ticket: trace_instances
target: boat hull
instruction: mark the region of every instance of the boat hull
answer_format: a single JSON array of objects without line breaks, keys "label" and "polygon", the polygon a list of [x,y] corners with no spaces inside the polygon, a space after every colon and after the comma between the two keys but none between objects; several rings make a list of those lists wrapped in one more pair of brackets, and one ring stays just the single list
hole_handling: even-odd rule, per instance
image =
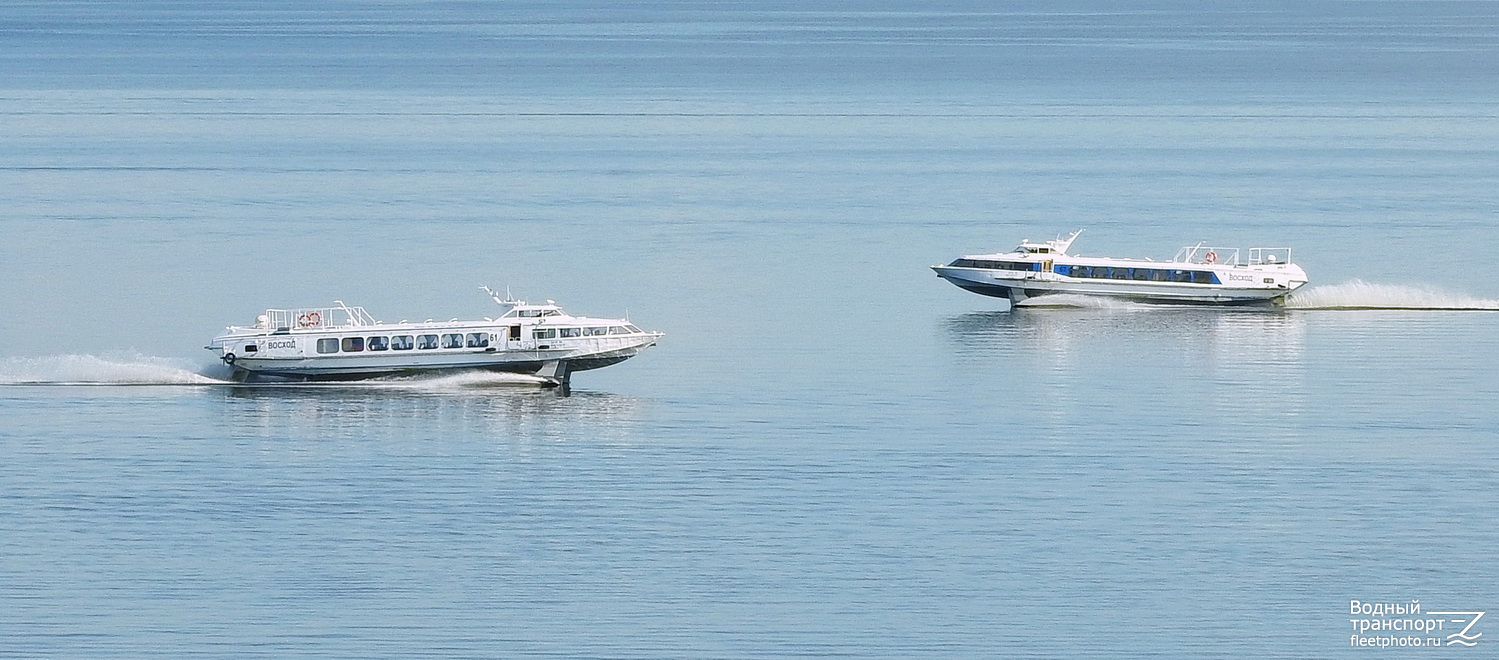
[{"label": "boat hull", "polygon": [[1270,288],[1266,287],[1234,287],[1221,285],[1121,280],[1086,280],[1057,277],[1053,280],[1014,277],[1010,272],[996,272],[980,269],[945,267],[933,267],[938,276],[965,290],[982,295],[1008,299],[1013,303],[1049,295],[1066,294],[1106,297],[1152,304],[1213,306],[1258,305],[1278,305],[1295,287]]},{"label": "boat hull", "polygon": [[[339,382],[462,371],[484,371],[536,375],[560,383],[572,372],[593,370],[616,364],[635,356],[643,349],[654,344],[654,340],[602,352],[579,354],[569,351],[550,351],[540,350],[461,354],[445,356],[426,356],[421,360],[407,360],[391,357],[372,358],[368,356],[284,358],[239,358],[234,363],[234,380],[251,383],[276,382]],[[564,365],[563,371],[547,373],[550,365]]]}]

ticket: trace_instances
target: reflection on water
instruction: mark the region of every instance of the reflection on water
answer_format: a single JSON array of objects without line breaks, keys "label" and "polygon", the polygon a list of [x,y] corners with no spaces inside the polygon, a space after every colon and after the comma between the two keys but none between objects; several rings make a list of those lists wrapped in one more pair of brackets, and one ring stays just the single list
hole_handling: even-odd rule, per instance
[{"label": "reflection on water", "polygon": [[1077,355],[1081,347],[1091,344],[1125,342],[1170,343],[1175,349],[1228,365],[1243,364],[1256,366],[1298,360],[1304,348],[1305,318],[1282,310],[1143,307],[1119,309],[1062,309],[977,312],[951,317],[946,324],[949,335],[966,357],[978,357],[1013,348],[1012,343],[1053,360],[1059,368]]},{"label": "reflection on water", "polygon": [[985,384],[999,396],[1023,402],[1028,415],[1051,420],[1050,427],[1060,433],[1077,428],[1088,418],[1110,411],[1124,419],[1164,417],[1196,429],[1238,423],[1262,433],[1288,432],[1305,399],[1307,317],[1281,310],[1212,309],[1132,306],[1115,309],[1056,309],[969,313],[947,319],[945,327],[961,372],[969,382]]},{"label": "reflection on water", "polygon": [[[1467,434],[1492,429],[1491,402],[1499,393],[1489,356],[1499,354],[1493,315],[1440,310],[1239,310],[1180,308],[1057,309],[975,313],[950,317],[943,323],[959,381],[965,388],[980,388],[998,401],[1022,406],[1037,432],[1064,439],[1073,433],[1096,432],[1101,419],[1117,432],[1145,432],[1204,441],[1236,436],[1328,447],[1328,452],[1408,452],[1412,434],[1421,433],[1425,445],[1442,436],[1461,444]],[[996,420],[1014,419],[1015,410],[992,413]]]},{"label": "reflection on water", "polygon": [[426,437],[464,435],[558,441],[584,436],[595,440],[616,441],[625,439],[631,425],[623,423],[636,418],[644,402],[634,398],[605,393],[574,390],[568,397],[556,390],[531,387],[488,388],[466,391],[442,390],[415,391],[406,389],[351,386],[327,386],[299,387],[235,386],[223,388],[225,423],[243,433],[259,437],[310,438],[373,438]]},{"label": "reflection on water", "polygon": [[525,375],[477,371],[335,383],[239,384],[207,376],[178,366],[163,367],[155,358],[105,359],[92,356],[57,356],[0,362],[0,386],[9,400],[96,403],[103,401],[124,401],[168,405],[218,400],[208,425],[225,428],[240,437],[327,439],[363,437],[384,439],[452,434],[555,440],[583,437],[608,441],[622,439],[643,406],[645,400],[595,391],[546,387],[541,379]]}]

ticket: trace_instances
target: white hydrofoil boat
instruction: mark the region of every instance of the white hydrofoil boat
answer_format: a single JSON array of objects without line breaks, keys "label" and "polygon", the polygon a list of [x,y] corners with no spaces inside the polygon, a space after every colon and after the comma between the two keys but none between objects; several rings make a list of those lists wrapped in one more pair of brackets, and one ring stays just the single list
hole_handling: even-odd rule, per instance
[{"label": "white hydrofoil boat", "polygon": [[470,369],[533,374],[554,385],[567,385],[572,372],[596,369],[620,362],[657,343],[664,333],[644,331],[624,319],[605,319],[570,316],[551,301],[539,305],[501,297],[487,287],[483,287],[503,309],[496,319],[462,320],[383,323],[375,320],[361,307],[350,307],[337,300],[332,308],[269,309],[250,327],[230,326],[205,348],[219,352],[222,361],[234,368],[234,379],[241,382],[314,381],[352,380],[446,370]]},{"label": "white hydrofoil boat", "polygon": [[1080,230],[1065,238],[1036,243],[1025,240],[1012,252],[964,256],[946,265],[931,266],[938,276],[966,290],[985,295],[1009,299],[1013,304],[1050,294],[1072,294],[1120,298],[1151,303],[1215,305],[1280,304],[1285,297],[1308,282],[1304,269],[1292,264],[1290,248],[1251,248],[1246,261],[1241,261],[1239,248],[1208,247],[1202,243],[1182,248],[1171,261],[1083,256],[1067,253]]}]

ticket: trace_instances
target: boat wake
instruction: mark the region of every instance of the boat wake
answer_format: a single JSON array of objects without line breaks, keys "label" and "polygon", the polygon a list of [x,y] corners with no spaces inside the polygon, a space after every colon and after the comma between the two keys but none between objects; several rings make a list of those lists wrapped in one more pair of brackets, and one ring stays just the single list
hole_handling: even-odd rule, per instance
[{"label": "boat wake", "polygon": [[[1437,311],[1499,311],[1499,299],[1485,299],[1423,286],[1377,284],[1355,279],[1342,284],[1315,286],[1294,293],[1286,298],[1282,308],[1292,310],[1414,310]],[[1183,306],[1144,303],[1109,297],[1074,294],[1050,294],[1027,299],[1015,304],[1016,307],[1031,309],[1050,308],[1127,311],[1183,309]],[[1209,307],[1204,308],[1241,311],[1272,309],[1265,306]]]},{"label": "boat wake", "polygon": [[1288,309],[1321,310],[1426,310],[1499,311],[1499,299],[1482,299],[1429,287],[1370,283],[1355,279],[1342,284],[1311,287],[1288,296],[1283,307]]},{"label": "boat wake", "polygon": [[204,367],[194,368],[179,360],[138,355],[124,356],[105,356],[66,354],[31,358],[12,358],[0,360],[0,385],[144,385],[165,386],[220,385],[230,384],[228,369],[217,370]]},{"label": "boat wake", "polygon": [[1014,306],[1033,309],[1038,308],[1088,309],[1097,310],[1119,310],[1124,311],[1153,309],[1161,306],[1108,297],[1061,293],[1063,294],[1052,294],[1025,299],[1015,304]]},{"label": "boat wake", "polygon": [[368,380],[325,384],[320,386],[348,386],[404,390],[431,391],[452,391],[492,389],[497,388],[549,386],[554,382],[536,375],[476,370],[447,373],[389,377]]},{"label": "boat wake", "polygon": [[106,356],[67,354],[41,357],[0,359],[0,386],[223,386],[269,388],[341,388],[422,391],[467,391],[511,387],[533,387],[552,384],[549,380],[534,375],[478,371],[474,371],[379,378],[367,380],[313,383],[284,383],[244,384],[230,380],[231,368],[219,365],[191,367],[189,362],[176,359],[136,355]]}]

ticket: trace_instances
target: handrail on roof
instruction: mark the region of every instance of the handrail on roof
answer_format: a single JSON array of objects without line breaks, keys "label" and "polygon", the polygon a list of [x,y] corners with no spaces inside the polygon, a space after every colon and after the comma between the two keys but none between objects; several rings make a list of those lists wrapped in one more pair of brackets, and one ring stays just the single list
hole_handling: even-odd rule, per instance
[{"label": "handrail on roof", "polygon": [[512,296],[508,287],[506,289],[504,299],[498,293],[486,285],[481,285],[479,288],[484,291],[498,304],[505,307],[512,307],[526,304],[525,301],[517,300]]},{"label": "handrail on roof", "polygon": [[1240,249],[1235,247],[1207,247],[1203,241],[1198,244],[1181,248],[1172,261],[1186,263],[1230,265],[1247,265],[1251,266],[1287,264],[1291,264],[1291,248],[1250,248],[1248,262],[1240,262]]},{"label": "handrail on roof", "polygon": [[1172,261],[1185,263],[1208,264],[1239,265],[1239,248],[1227,247],[1216,247],[1206,246],[1204,241],[1197,244],[1181,248]]},{"label": "handrail on roof", "polygon": [[257,321],[257,328],[273,330],[301,330],[373,326],[379,323],[361,307],[345,305],[342,301],[335,301],[336,307],[326,307],[283,309],[268,309]]},{"label": "handrail on roof", "polygon": [[1291,264],[1291,248],[1250,248],[1250,265],[1273,264]]}]

